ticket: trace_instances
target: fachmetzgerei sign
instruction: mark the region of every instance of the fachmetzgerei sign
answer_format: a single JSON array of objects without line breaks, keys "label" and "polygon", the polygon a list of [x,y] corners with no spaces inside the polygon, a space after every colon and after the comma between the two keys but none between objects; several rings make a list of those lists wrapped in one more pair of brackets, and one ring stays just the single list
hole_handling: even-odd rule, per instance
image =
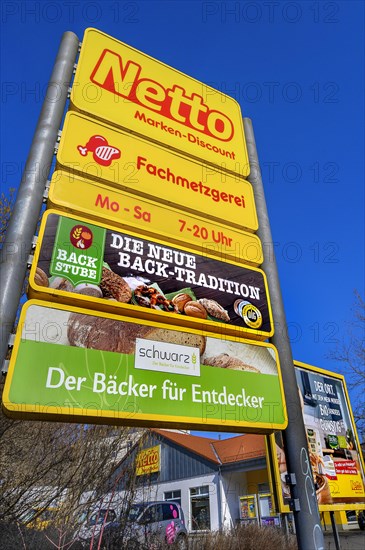
[{"label": "fachmetzgerei sign", "polygon": [[257,231],[258,223],[252,185],[245,180],[221,172],[146,141],[79,114],[71,112],[66,117],[57,156],[57,165],[64,170],[71,171],[86,179],[94,179],[107,185],[145,197],[151,200],[170,205],[214,221],[220,221],[240,229]]},{"label": "fachmetzgerei sign", "polygon": [[31,297],[60,301],[94,309],[133,316],[150,320],[203,329],[209,331],[263,340],[273,334],[272,316],[265,274],[262,270],[242,264],[219,260],[207,253],[203,255],[185,247],[171,246],[170,242],[129,232],[83,218],[48,210],[43,217],[29,280]]},{"label": "fachmetzgerei sign", "polygon": [[269,432],[287,427],[286,411],[277,352],[271,344],[207,335],[201,331],[139,320],[67,306],[31,300],[23,307],[4,389],[3,406],[7,415],[15,418],[104,423],[143,426],[155,426],[159,423],[167,427],[178,427],[235,431]]},{"label": "fachmetzgerei sign", "polygon": [[95,29],[90,28],[85,31],[80,55],[71,94],[71,103],[76,110],[109,123],[200,160],[245,177],[249,174],[249,166],[240,108],[239,104],[232,98]]}]

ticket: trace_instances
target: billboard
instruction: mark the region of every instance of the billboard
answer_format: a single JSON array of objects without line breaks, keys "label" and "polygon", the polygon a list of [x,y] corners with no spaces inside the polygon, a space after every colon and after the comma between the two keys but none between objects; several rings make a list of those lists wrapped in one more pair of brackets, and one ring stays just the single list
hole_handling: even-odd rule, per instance
[{"label": "billboard", "polygon": [[[316,493],[320,511],[329,511],[333,510],[363,508],[365,503],[365,486],[364,465],[345,383],[343,376],[308,365],[300,362],[294,361],[296,377],[300,399],[302,404],[303,416],[308,445],[307,463],[311,465],[314,479]],[[290,497],[290,490],[285,481],[286,468],[285,449],[280,432],[271,437],[272,452],[274,459],[275,472],[282,511],[287,511]]]},{"label": "billboard", "polygon": [[166,241],[143,237],[131,232],[122,232],[119,228],[48,210],[43,217],[33,263],[29,279],[30,297],[61,301],[95,309],[128,315],[135,317],[204,329],[210,331],[264,340],[273,333],[272,315],[265,275],[263,271],[253,267],[220,260],[207,254],[199,254],[185,247],[172,246]]},{"label": "billboard", "polygon": [[53,420],[89,423],[109,423],[115,425],[215,429],[230,431],[248,431],[267,433],[275,429],[284,429],[287,421],[277,350],[271,344],[208,335],[201,331],[145,321],[58,304],[31,300],[26,303],[22,311],[4,388],[3,405],[5,413],[13,418]]},{"label": "billboard", "polygon": [[225,173],[171,152],[166,149],[136,137],[74,112],[66,114],[57,156],[57,167],[71,171],[87,179],[93,179],[110,186],[168,205],[172,205],[184,211],[218,222],[223,220],[225,224],[250,231],[257,231],[258,223],[252,185],[247,181]]},{"label": "billboard", "polygon": [[221,258],[258,266],[263,262],[263,253],[260,239],[254,234],[229,227],[222,221],[218,224],[178,209],[175,205],[161,205],[147,199],[116,189],[109,188],[98,181],[84,179],[72,173],[68,173],[60,170],[53,173],[48,198],[48,207],[60,209],[73,213],[77,213],[102,222],[109,222],[126,230],[136,231],[141,234],[163,238],[178,245],[184,244],[202,253],[208,252]]},{"label": "billboard", "polygon": [[250,174],[240,106],[234,99],[174,69],[95,29],[90,28],[85,31],[79,60],[71,93],[71,104],[76,110],[102,120],[198,159],[244,176]]}]

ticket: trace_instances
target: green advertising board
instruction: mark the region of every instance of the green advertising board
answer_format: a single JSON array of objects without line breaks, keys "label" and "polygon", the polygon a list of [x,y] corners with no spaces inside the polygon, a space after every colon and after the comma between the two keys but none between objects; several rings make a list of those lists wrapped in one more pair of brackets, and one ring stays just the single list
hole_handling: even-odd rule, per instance
[{"label": "green advertising board", "polygon": [[147,426],[180,427],[268,433],[286,426],[286,412],[277,353],[273,345],[227,337],[223,339],[192,329],[170,328],[166,324],[149,322],[62,305],[31,300],[23,308],[4,390],[3,405],[6,415],[17,418]]}]

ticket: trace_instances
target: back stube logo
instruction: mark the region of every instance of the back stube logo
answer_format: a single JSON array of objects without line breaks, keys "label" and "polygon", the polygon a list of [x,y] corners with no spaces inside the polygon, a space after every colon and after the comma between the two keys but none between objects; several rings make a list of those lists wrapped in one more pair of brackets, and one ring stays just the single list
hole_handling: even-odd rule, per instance
[{"label": "back stube logo", "polygon": [[93,234],[91,230],[87,226],[81,225],[76,225],[71,229],[70,234],[70,240],[73,246],[79,249],[83,249],[85,250],[91,247],[93,240]]}]

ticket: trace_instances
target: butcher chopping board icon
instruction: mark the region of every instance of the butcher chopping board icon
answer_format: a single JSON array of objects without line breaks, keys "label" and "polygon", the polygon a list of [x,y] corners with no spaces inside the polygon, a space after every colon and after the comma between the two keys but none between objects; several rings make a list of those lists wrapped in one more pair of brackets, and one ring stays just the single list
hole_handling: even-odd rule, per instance
[{"label": "butcher chopping board icon", "polygon": [[94,135],[88,141],[85,146],[79,145],[77,147],[78,151],[82,156],[86,156],[90,151],[93,155],[94,161],[103,166],[109,166],[114,160],[119,159],[121,155],[121,151],[117,148],[113,146],[109,145],[108,141],[102,136],[98,135]]}]

